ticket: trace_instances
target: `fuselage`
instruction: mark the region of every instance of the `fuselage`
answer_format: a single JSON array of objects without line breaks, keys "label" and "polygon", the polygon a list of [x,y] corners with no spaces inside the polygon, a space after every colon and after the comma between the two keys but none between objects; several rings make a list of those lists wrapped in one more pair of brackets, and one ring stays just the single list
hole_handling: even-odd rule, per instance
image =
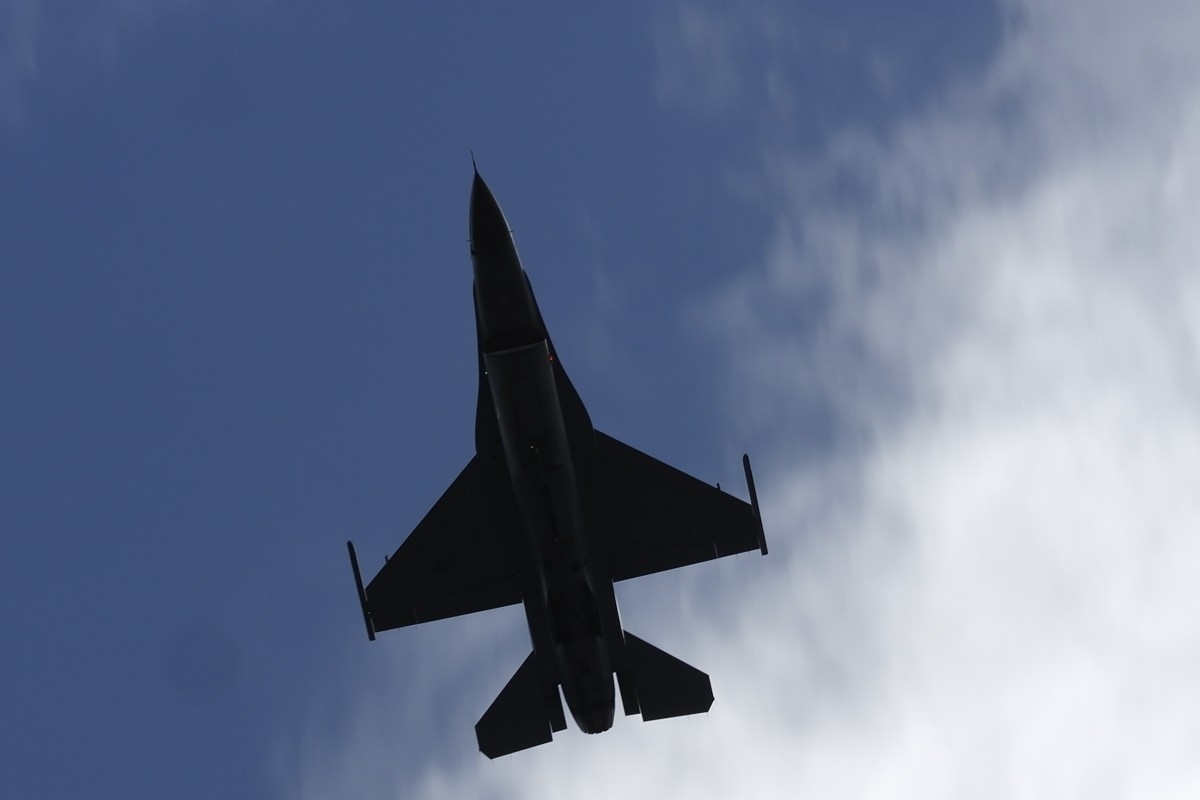
[{"label": "fuselage", "polygon": [[[521,514],[528,549],[524,585],[526,614],[536,652],[539,641],[549,641],[564,697],[576,723],[586,733],[598,733],[612,726],[615,703],[613,668],[603,620],[615,618],[615,603],[611,591],[598,593],[583,518],[580,478],[570,443],[588,440],[590,424],[566,418],[557,383],[555,355],[523,270],[507,222],[486,185],[476,174],[471,196],[470,229],[481,364],[493,402],[509,479]],[[589,430],[572,430],[586,424]],[[607,600],[614,608],[602,607]]]}]

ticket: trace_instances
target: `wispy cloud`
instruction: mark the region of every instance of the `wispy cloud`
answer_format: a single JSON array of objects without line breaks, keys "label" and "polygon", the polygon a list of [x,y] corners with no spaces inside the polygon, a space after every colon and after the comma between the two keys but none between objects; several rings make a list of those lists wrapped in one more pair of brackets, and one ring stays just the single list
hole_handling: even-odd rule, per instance
[{"label": "wispy cloud", "polygon": [[655,34],[658,69],[655,88],[660,98],[704,114],[727,112],[751,99],[759,100],[761,92],[766,92],[774,100],[781,100],[784,87],[779,78],[779,56],[799,46],[801,38],[794,24],[789,24],[772,5],[760,3],[744,5],[735,12],[691,2],[675,5],[671,12],[660,15]]},{"label": "wispy cloud", "polygon": [[[1166,0],[1134,7],[1119,2],[1011,4],[1008,36],[987,74],[919,115],[897,121],[881,139],[846,132],[818,156],[775,151],[762,175],[780,201],[765,263],[715,304],[737,354],[730,367],[762,413],[760,428],[800,432],[779,441],[763,501],[774,550],[756,580],[722,596],[738,625],[689,619],[677,636],[692,643],[685,655],[716,675],[718,701],[708,718],[642,725],[624,719],[606,736],[563,735],[554,745],[491,764],[476,757],[413,779],[419,796],[736,797],[1192,797],[1200,793],[1200,682],[1200,582],[1200,270],[1200,57],[1189,39],[1200,23],[1196,4]],[[802,433],[817,424],[831,426],[830,445],[814,460]],[[350,779],[330,794],[368,796]],[[820,419],[802,415],[822,403]]]},{"label": "wispy cloud", "polygon": [[27,119],[29,93],[34,90],[50,65],[70,71],[74,62],[80,70],[97,63],[110,63],[118,58],[124,41],[130,36],[145,32],[159,18],[194,4],[196,0],[94,0],[84,3],[62,5],[49,3],[44,0],[6,0],[0,7],[0,123],[12,127]]},{"label": "wispy cloud", "polygon": [[11,0],[0,8],[0,122],[11,125],[19,120],[23,111],[22,92],[25,85],[37,72],[37,41],[40,5],[40,0]]}]

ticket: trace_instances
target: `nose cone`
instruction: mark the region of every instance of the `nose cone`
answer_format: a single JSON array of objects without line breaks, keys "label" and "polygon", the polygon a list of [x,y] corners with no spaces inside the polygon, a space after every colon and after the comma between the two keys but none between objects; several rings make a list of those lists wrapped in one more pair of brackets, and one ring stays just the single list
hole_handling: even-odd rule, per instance
[{"label": "nose cone", "polygon": [[489,350],[511,346],[515,343],[526,343],[546,336],[540,320],[505,217],[487,185],[476,170],[471,193],[469,221],[476,301],[480,337],[484,347]]},{"label": "nose cone", "polygon": [[469,221],[471,250],[473,256],[490,260],[516,258],[515,249],[508,224],[499,206],[490,190],[477,170],[474,175],[470,201]]}]

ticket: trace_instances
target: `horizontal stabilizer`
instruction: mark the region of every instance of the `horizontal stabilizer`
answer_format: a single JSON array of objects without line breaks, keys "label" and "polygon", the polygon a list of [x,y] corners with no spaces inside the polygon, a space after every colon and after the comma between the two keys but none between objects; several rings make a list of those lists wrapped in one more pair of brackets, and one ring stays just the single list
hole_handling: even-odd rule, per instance
[{"label": "horizontal stabilizer", "polygon": [[494,701],[475,727],[479,749],[483,754],[492,759],[552,741],[552,724],[541,682],[535,654],[531,653]]},{"label": "horizontal stabilizer", "polygon": [[624,635],[631,670],[642,715],[644,721],[704,713],[709,710],[714,699],[708,675],[631,634],[626,631]]}]

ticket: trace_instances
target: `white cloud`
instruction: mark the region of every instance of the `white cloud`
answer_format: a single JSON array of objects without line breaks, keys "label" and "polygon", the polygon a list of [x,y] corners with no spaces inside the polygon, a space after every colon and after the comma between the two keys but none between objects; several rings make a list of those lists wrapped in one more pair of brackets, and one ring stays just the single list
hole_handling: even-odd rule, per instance
[{"label": "white cloud", "polygon": [[[870,434],[851,456],[857,468],[850,507],[799,507],[796,518],[836,553],[833,574],[798,557],[790,566],[796,584],[817,586],[844,605],[864,608],[843,657],[856,700],[845,700],[831,738],[782,714],[761,736],[786,738],[802,768],[793,778],[802,793],[895,796],[1193,796],[1200,787],[1200,771],[1191,755],[1200,747],[1200,626],[1195,575],[1200,565],[1200,326],[1200,235],[1191,220],[1200,217],[1200,60],[1180,32],[1200,22],[1196,9],[1175,3],[1129,12],[1120,4],[1025,8],[983,87],[899,128],[890,144],[869,146],[849,138],[833,146],[834,157],[878,198],[864,210],[821,209],[819,186],[796,192],[764,279],[749,283],[726,305],[727,318],[740,326],[739,349],[756,344],[761,354],[751,389],[784,400],[798,390],[828,395],[844,428]],[[773,326],[814,282],[832,298],[821,328],[802,341],[779,333]],[[802,498],[847,492],[844,483],[808,465],[780,490]],[[777,634],[750,625],[748,651],[763,652]],[[841,621],[816,621],[833,638]],[[795,690],[821,693],[819,679]]]},{"label": "white cloud", "polygon": [[[818,463],[799,440],[780,442],[771,475],[760,467],[772,554],[703,602],[732,608],[738,624],[710,624],[701,610],[660,643],[713,673],[718,700],[708,718],[648,724],[622,718],[606,736],[562,735],[554,745],[489,764],[473,754],[454,768],[439,765],[409,785],[418,796],[729,797],[1196,797],[1200,788],[1200,490],[1200,54],[1189,41],[1200,26],[1200,6],[1186,2],[1026,3],[1011,7],[1010,30],[988,74],[921,116],[899,121],[883,142],[846,134],[816,160],[775,152],[768,164],[784,163],[778,228],[761,271],[732,289],[719,305],[745,390],[785,430],[805,430],[807,420],[780,418],[798,397],[819,398],[833,410],[834,448]],[[830,201],[831,185],[850,176],[856,202]]]}]

